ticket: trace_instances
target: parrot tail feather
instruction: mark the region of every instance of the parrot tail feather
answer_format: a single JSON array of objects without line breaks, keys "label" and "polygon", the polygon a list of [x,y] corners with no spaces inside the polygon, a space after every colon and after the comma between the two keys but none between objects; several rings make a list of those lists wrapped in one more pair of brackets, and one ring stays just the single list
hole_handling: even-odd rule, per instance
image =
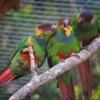
[{"label": "parrot tail feather", "polygon": [[83,90],[83,93],[86,100],[89,100],[87,99],[91,96],[93,87],[92,84],[92,75],[90,65],[89,60],[88,60],[84,62],[79,65],[79,69],[81,81]]},{"label": "parrot tail feather", "polygon": [[7,68],[3,70],[3,71],[0,75],[0,84],[7,84],[13,80],[16,76],[15,75],[11,73],[9,67],[7,67]]},{"label": "parrot tail feather", "polygon": [[63,81],[62,80],[58,80],[58,85],[61,97],[61,100],[75,100],[75,96],[74,91],[73,84],[71,84],[65,85]]}]

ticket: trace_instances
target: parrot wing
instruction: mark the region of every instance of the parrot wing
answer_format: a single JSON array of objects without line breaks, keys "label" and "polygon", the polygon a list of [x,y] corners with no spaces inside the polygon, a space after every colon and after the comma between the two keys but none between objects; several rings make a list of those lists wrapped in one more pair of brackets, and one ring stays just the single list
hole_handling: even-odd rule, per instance
[{"label": "parrot wing", "polygon": [[15,56],[24,45],[27,40],[27,38],[28,37],[24,38],[18,43],[14,49],[10,59],[9,62],[10,63]]}]

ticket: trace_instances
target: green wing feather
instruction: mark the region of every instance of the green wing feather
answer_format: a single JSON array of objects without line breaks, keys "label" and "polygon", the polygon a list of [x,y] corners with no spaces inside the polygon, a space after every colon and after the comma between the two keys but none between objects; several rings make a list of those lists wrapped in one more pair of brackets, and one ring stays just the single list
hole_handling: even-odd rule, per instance
[{"label": "green wing feather", "polygon": [[[10,61],[12,61],[12,60],[16,55],[16,54],[20,52],[22,47],[28,44],[28,38],[30,37],[26,37],[22,39],[16,46],[12,54]],[[32,39],[33,45],[32,45],[37,56],[41,57],[41,59],[42,59],[46,58],[44,56],[44,52],[35,39],[35,38],[32,37]]]},{"label": "green wing feather", "polygon": [[10,59],[10,62],[20,50],[23,46],[25,43],[26,40],[27,42],[27,37],[24,38],[18,43],[14,49]]}]

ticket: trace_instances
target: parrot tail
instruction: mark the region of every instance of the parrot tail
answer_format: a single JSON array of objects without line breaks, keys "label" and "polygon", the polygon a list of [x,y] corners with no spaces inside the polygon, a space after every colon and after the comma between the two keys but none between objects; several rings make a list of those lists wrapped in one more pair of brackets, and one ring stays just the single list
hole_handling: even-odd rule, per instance
[{"label": "parrot tail", "polygon": [[92,75],[90,66],[89,59],[79,65],[79,71],[82,85],[83,91],[84,96],[86,100],[89,100],[90,95],[91,97],[93,87],[92,84]]},{"label": "parrot tail", "polygon": [[10,68],[8,66],[7,69],[6,67],[0,75],[0,84],[7,84],[13,80],[16,76],[10,72]]},{"label": "parrot tail", "polygon": [[60,92],[61,98],[61,100],[77,100],[75,99],[75,95],[72,79],[68,85],[67,84],[66,86],[62,80],[58,80],[58,87]]}]

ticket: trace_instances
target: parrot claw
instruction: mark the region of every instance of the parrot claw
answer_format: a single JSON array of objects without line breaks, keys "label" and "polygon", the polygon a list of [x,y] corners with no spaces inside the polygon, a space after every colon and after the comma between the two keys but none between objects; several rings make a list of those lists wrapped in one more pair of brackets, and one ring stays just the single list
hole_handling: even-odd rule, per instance
[{"label": "parrot claw", "polygon": [[76,54],[78,53],[72,53],[71,56],[74,56],[80,59],[80,57]]},{"label": "parrot claw", "polygon": [[85,50],[89,51],[87,47],[86,45],[86,47],[82,47],[81,49],[85,49]]},{"label": "parrot claw", "polygon": [[60,62],[65,62],[65,60],[63,59],[61,59]]}]

